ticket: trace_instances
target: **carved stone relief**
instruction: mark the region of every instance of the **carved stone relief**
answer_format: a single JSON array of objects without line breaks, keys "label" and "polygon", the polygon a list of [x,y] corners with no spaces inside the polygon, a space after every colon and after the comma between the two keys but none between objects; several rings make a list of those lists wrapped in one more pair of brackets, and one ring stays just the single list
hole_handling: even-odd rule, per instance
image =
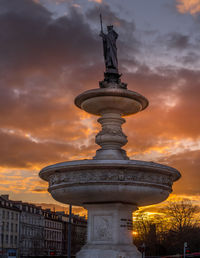
[{"label": "carved stone relief", "polygon": [[93,220],[94,225],[93,230],[93,240],[98,241],[111,241],[112,239],[112,224],[113,226],[112,216],[105,215],[103,216],[98,215],[94,215]]},{"label": "carved stone relief", "polygon": [[50,176],[50,187],[55,185],[64,183],[65,185],[68,184],[69,186],[73,184],[77,184],[100,183],[105,184],[108,183],[117,183],[121,184],[121,182],[131,184],[149,183],[161,186],[166,186],[171,188],[173,181],[172,176],[164,174],[158,173],[149,172],[135,171],[125,169],[118,170],[120,169],[104,169],[103,171],[96,168],[94,169],[87,169],[87,171],[81,171],[81,170],[74,172],[75,171],[60,173],[56,173]]}]

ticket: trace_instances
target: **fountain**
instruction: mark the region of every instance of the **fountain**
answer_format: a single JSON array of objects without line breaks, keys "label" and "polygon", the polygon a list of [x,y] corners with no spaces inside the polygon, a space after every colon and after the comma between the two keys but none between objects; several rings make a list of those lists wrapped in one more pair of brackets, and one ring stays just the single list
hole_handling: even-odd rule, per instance
[{"label": "fountain", "polygon": [[121,82],[121,76],[118,72],[117,53],[116,42],[118,35],[114,30],[112,26],[108,26],[108,34],[101,31],[100,35],[103,39],[104,53],[106,71],[104,74],[104,80],[99,83],[100,87],[96,89],[89,90],[76,97],[75,101],[75,105],[79,108],[89,113],[101,117],[97,119],[103,129],[96,135],[96,142],[101,148],[97,150],[93,159],[72,161],[64,162],[48,166],[42,169],[39,174],[41,178],[49,182],[49,191],[54,199],[62,203],[75,205],[85,207],[88,211],[88,226],[87,243],[79,252],[76,257],[79,258],[126,258],[141,257],[141,254],[133,244],[132,233],[132,213],[139,207],[158,203],[164,201],[168,196],[172,190],[172,183],[180,178],[180,173],[175,169],[168,166],[155,163],[129,159],[126,153],[122,148],[127,142],[127,137],[123,132],[121,126],[125,121],[123,117],[134,114],[143,110],[148,106],[148,101],[145,97],[138,93],[127,89],[127,84]]}]

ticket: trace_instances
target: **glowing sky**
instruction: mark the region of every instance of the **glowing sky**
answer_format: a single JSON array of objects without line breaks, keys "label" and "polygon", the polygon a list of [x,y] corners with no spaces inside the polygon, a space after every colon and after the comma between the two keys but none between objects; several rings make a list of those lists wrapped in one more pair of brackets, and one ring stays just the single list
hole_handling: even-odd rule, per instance
[{"label": "glowing sky", "polygon": [[93,141],[99,127],[96,122],[96,117],[92,117],[77,109],[73,103],[73,99],[84,90],[98,87],[98,81],[102,80],[104,68],[101,41],[99,37],[99,13],[102,12],[104,25],[114,24],[119,35],[118,46],[120,70],[123,74],[122,80],[127,83],[130,90],[138,91],[149,99],[150,105],[148,109],[132,117],[128,117],[124,129],[129,141],[125,148],[132,159],[150,160],[170,165],[180,170],[182,177],[174,186],[174,194],[187,197],[196,201],[200,200],[200,60],[200,0],[156,0],[152,1],[142,0],[29,0],[0,0],[0,154],[0,194],[10,193],[12,199],[36,202],[54,202],[47,192],[47,184],[38,178],[38,171],[46,165],[58,162],[75,159],[90,158],[94,156],[97,146]]}]

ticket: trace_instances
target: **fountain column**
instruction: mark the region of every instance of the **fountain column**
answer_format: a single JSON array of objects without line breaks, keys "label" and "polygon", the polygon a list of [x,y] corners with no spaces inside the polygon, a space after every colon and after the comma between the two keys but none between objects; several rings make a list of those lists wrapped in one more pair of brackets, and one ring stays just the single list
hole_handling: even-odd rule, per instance
[{"label": "fountain column", "polygon": [[122,131],[121,124],[125,123],[125,119],[121,118],[121,116],[118,111],[119,110],[109,110],[102,112],[102,117],[98,119],[98,121],[102,126],[102,130],[97,134],[96,139],[96,143],[101,146],[101,149],[97,150],[96,155],[93,159],[119,159],[117,160],[124,159],[128,159],[127,154],[126,156],[126,151],[121,149],[121,147],[125,145],[127,142],[127,137]]}]

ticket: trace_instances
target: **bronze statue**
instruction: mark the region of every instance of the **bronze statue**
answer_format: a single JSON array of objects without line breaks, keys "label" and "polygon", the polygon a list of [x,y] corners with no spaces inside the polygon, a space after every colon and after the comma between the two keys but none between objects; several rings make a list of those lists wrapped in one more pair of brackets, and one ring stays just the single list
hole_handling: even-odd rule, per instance
[{"label": "bronze statue", "polygon": [[103,31],[102,20],[101,14],[100,13],[100,18],[101,28],[100,37],[102,37],[103,43],[103,50],[104,54],[105,66],[106,70],[104,74],[104,80],[99,82],[100,87],[103,88],[114,88],[112,87],[126,89],[128,84],[121,82],[120,78],[122,74],[119,74],[118,69],[117,48],[116,43],[118,36],[117,32],[113,29],[113,25],[111,25],[107,26],[107,30],[108,32],[106,35]]},{"label": "bronze statue", "polygon": [[118,37],[118,36],[117,32],[113,29],[113,25],[107,26],[107,30],[108,32],[106,35],[103,31],[101,15],[100,14],[101,24],[101,29],[100,36],[102,37],[103,41],[103,45],[104,57],[105,61],[106,73],[114,73],[118,74],[118,68],[117,51],[116,41]]}]

